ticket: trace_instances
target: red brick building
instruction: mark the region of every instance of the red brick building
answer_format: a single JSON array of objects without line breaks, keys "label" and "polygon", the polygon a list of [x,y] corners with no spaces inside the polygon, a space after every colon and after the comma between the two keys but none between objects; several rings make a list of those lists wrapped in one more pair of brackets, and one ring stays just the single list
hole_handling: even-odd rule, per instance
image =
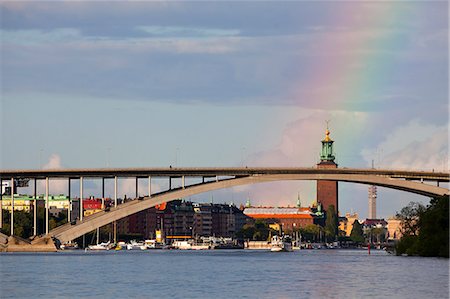
[{"label": "red brick building", "polygon": [[[330,205],[334,205],[336,214],[338,213],[338,181],[317,180],[317,202],[321,204],[325,213]],[[322,169],[334,169],[339,166],[334,162],[335,158],[333,150],[333,141],[329,136],[330,132],[327,128],[325,137],[323,141],[322,139],[321,162],[317,164],[317,168]]]},{"label": "red brick building", "polygon": [[281,224],[283,231],[292,231],[297,229],[301,227],[305,227],[309,225],[314,223],[314,219],[312,215],[312,211],[308,208],[289,207],[285,208],[261,207],[250,207],[244,209],[244,214],[254,219],[261,219],[265,220],[269,222],[272,221]]}]

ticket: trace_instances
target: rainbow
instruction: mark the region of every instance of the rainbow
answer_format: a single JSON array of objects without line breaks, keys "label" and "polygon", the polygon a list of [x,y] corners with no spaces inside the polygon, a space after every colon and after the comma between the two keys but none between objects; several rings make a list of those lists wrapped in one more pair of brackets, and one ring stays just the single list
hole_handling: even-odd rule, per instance
[{"label": "rainbow", "polygon": [[[402,20],[412,15],[415,3],[403,3],[396,1],[394,2],[367,2],[357,3],[353,2],[341,3],[333,14],[334,32],[319,31],[310,50],[321,55],[313,57],[311,64],[306,70],[308,79],[294,89],[295,101],[300,105],[304,104],[321,109],[343,110],[350,111],[361,111],[374,110],[382,99],[378,98],[388,82],[391,69],[395,62],[395,56],[388,52],[393,48],[397,50],[402,47],[402,41],[400,28]],[[308,99],[303,98],[306,92]]]}]

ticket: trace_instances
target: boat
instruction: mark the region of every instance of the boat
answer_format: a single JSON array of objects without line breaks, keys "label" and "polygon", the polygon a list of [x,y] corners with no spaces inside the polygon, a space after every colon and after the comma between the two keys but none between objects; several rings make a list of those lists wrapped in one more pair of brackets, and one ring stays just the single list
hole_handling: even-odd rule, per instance
[{"label": "boat", "polygon": [[63,243],[60,247],[61,250],[72,250],[79,249],[78,244],[75,242],[69,243],[71,242],[64,244]]},{"label": "boat", "polygon": [[160,242],[156,242],[158,241],[154,239],[149,239],[151,240],[145,240],[144,243],[143,247],[140,248],[144,250],[148,249],[150,250],[153,249],[161,249],[165,248],[165,244]]},{"label": "boat", "polygon": [[173,248],[183,250],[205,250],[210,249],[210,248],[209,244],[204,244],[202,243],[198,244],[194,243],[194,240],[190,239],[192,240],[182,241],[174,241],[172,245]]},{"label": "boat", "polygon": [[142,250],[143,245],[144,247],[144,242],[138,242],[134,240],[131,240],[133,241],[129,241],[131,242],[127,244],[126,245],[127,250],[137,250],[141,249]]},{"label": "boat", "polygon": [[89,250],[109,250],[111,247],[111,245],[109,241],[108,242],[104,242],[94,245],[89,245],[88,248],[85,249]]},{"label": "boat", "polygon": [[287,235],[280,236],[276,235],[274,235],[271,239],[271,252],[289,252],[293,251],[292,244],[292,239]]}]

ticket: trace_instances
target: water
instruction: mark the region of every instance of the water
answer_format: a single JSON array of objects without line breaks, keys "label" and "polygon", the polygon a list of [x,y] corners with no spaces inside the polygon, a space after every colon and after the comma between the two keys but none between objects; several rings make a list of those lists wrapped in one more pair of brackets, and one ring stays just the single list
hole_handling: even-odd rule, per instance
[{"label": "water", "polygon": [[372,251],[370,256],[363,250],[306,250],[287,253],[274,253],[256,250],[174,251],[152,250],[154,251],[125,251],[91,252],[78,251],[51,253],[0,253],[0,298],[167,298],[378,298],[449,298],[449,260],[436,258],[402,257],[393,256],[381,251]]}]

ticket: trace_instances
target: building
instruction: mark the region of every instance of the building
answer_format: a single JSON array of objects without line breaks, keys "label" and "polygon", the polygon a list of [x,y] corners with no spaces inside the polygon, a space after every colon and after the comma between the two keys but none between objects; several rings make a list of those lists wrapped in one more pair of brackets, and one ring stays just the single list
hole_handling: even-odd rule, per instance
[{"label": "building", "polygon": [[350,236],[353,228],[354,220],[359,221],[358,218],[358,214],[356,213],[350,214],[352,213],[346,213],[345,217],[340,217],[339,226],[339,230],[345,232],[345,236]]},{"label": "building", "polygon": [[376,219],[376,208],[377,192],[377,188],[375,185],[371,185],[368,189],[368,205],[369,203],[368,210],[368,219]]},{"label": "building", "polygon": [[160,231],[163,239],[182,239],[196,237],[205,237],[209,236],[224,237],[234,237],[235,233],[243,227],[248,222],[248,217],[238,208],[234,205],[222,204],[200,203],[194,203],[180,199],[159,205],[126,217],[118,221],[118,233],[124,235],[141,235],[145,238],[156,238],[156,231]]},{"label": "building", "polygon": [[[229,237],[233,237],[236,231],[235,218],[233,207],[233,205],[221,204],[214,204],[212,208],[212,235],[214,236]],[[240,209],[235,209],[238,210]]]},{"label": "building", "polygon": [[[334,205],[336,214],[337,215],[339,210],[338,207],[338,185],[337,181],[317,180],[317,202],[321,204],[325,213],[330,205]],[[317,169],[334,169],[339,166],[334,162],[335,158],[333,150],[333,141],[330,137],[330,132],[327,127],[325,139],[322,142],[322,148],[320,157],[320,161],[317,165]]]},{"label": "building", "polygon": [[194,208],[194,235],[199,236],[212,236],[212,204],[200,203],[195,203],[193,204]]},{"label": "building", "polygon": [[402,233],[401,220],[396,218],[397,217],[391,217],[387,219],[387,239],[390,240],[398,240],[402,237]]},{"label": "building", "polygon": [[[32,196],[15,194],[14,197],[14,211],[20,211],[31,212],[34,201],[34,199]],[[3,195],[2,198],[2,209],[11,212],[12,208],[11,199],[11,195]]]},{"label": "building", "polygon": [[314,218],[312,212],[310,208],[287,207],[283,208],[265,207],[252,207],[244,209],[244,214],[254,219],[262,219],[268,222],[280,223],[284,232],[290,231],[291,232],[295,230],[309,225],[314,223]]}]

